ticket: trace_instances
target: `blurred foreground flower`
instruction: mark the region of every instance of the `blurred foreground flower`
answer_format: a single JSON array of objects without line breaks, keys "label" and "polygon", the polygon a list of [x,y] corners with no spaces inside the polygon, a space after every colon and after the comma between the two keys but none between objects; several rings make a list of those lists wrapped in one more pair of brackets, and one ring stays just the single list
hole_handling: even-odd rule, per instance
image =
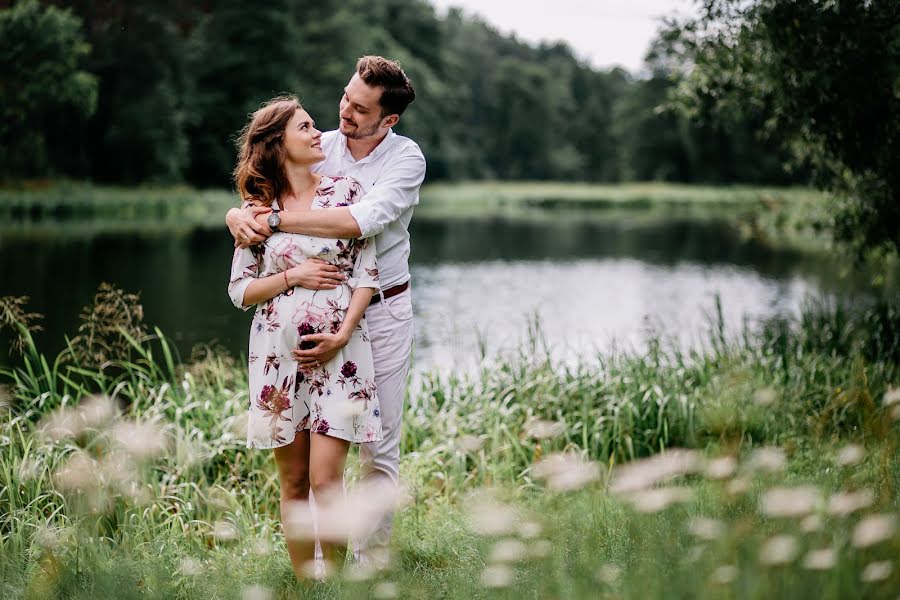
[{"label": "blurred foreground flower", "polygon": [[889,387],[886,391],[883,398],[883,402],[884,406],[891,406],[895,404],[900,404],[900,387]]},{"label": "blurred foreground flower", "polygon": [[810,486],[800,486],[796,487],[775,487],[768,490],[761,496],[761,512],[770,517],[802,517],[812,512],[821,498],[821,493],[817,488]]},{"label": "blurred foreground flower", "polygon": [[124,421],[115,425],[112,430],[112,436],[116,443],[135,458],[140,459],[146,459],[155,457],[164,453],[167,447],[166,438],[162,430],[154,424],[149,422],[139,423]]},{"label": "blurred foreground flower", "polygon": [[785,468],[787,460],[784,452],[781,448],[775,447],[762,447],[753,451],[748,461],[747,466],[751,471],[772,473],[781,471]]},{"label": "blurred foreground flower", "polygon": [[838,452],[835,463],[839,466],[850,466],[858,464],[865,458],[865,451],[863,447],[857,444],[850,444],[844,447]]},{"label": "blurred foreground flower", "polygon": [[702,517],[695,517],[689,522],[687,527],[690,534],[705,540],[714,540],[720,538],[725,532],[725,524],[719,520]]},{"label": "blurred foreground flower", "polygon": [[661,511],[676,503],[688,502],[694,499],[695,491],[691,488],[673,486],[639,491],[624,496],[624,498],[636,510],[643,513],[653,513]]},{"label": "blurred foreground flower", "polygon": [[491,565],[486,567],[482,574],[481,581],[482,585],[489,588],[495,588],[508,587],[513,582],[513,572],[507,565]]},{"label": "blurred foreground flower", "polygon": [[611,585],[615,584],[621,578],[622,569],[617,565],[609,563],[605,563],[596,571],[596,576],[599,581]]},{"label": "blurred foreground flower", "polygon": [[823,548],[825,549],[812,550],[805,555],[803,562],[804,568],[811,570],[827,570],[833,568],[837,561],[837,552],[832,548]]},{"label": "blurred foreground flower", "polygon": [[600,469],[598,464],[583,458],[580,454],[571,452],[550,454],[535,464],[532,469],[533,476],[537,479],[545,480],[549,488],[556,491],[569,491],[579,489],[591,482],[598,480],[600,476]]},{"label": "blurred foreground flower", "polygon": [[896,530],[896,518],[890,514],[880,514],[867,517],[861,520],[854,529],[852,536],[852,541],[853,545],[859,548],[865,548],[888,540],[892,538]]},{"label": "blurred foreground flower", "polygon": [[254,584],[243,588],[241,596],[242,600],[270,600],[272,597],[272,591],[266,587],[258,584]]},{"label": "blurred foreground flower", "polygon": [[866,489],[856,492],[839,492],[832,495],[829,500],[828,505],[828,513],[834,516],[846,516],[854,512],[870,507],[874,502],[875,498],[873,493],[870,489]]},{"label": "blurred foreground flower", "polygon": [[861,580],[865,582],[873,582],[882,581],[890,577],[890,576],[893,571],[893,566],[891,562],[887,561],[879,561],[867,565],[861,575]]},{"label": "blurred foreground flower", "polygon": [[723,565],[716,568],[711,575],[711,580],[716,583],[725,585],[731,583],[736,580],[739,573],[739,571],[737,567],[733,565]]},{"label": "blurred foreground flower", "polygon": [[286,536],[292,539],[315,539],[317,534],[320,539],[337,542],[346,542],[349,538],[358,539],[368,537],[386,515],[397,509],[408,499],[408,495],[402,493],[402,488],[396,488],[391,484],[379,482],[360,482],[346,494],[339,487],[328,493],[322,494],[316,500],[315,513],[308,501],[295,501],[285,505],[285,516],[284,527]]},{"label": "blurred foreground flower", "polygon": [[520,519],[518,511],[514,508],[498,501],[488,491],[482,491],[471,496],[466,504],[468,508],[468,518],[473,530],[477,534],[485,536],[494,536],[513,534]]},{"label": "blurred foreground flower", "polygon": [[766,541],[761,548],[759,554],[759,560],[762,564],[771,565],[778,565],[788,563],[794,560],[799,550],[799,544],[796,538],[790,535],[783,534],[774,536]]},{"label": "blurred foreground flower", "polygon": [[614,470],[610,482],[609,491],[614,494],[624,494],[646,489],[658,483],[680,475],[697,472],[702,469],[703,463],[700,453],[692,450],[684,450],[674,449],[651,457],[634,461],[621,466]]},{"label": "blurred foreground flower", "polygon": [[494,563],[507,563],[521,561],[526,555],[526,546],[519,540],[510,538],[498,540],[494,545],[489,556],[489,560]]},{"label": "blurred foreground flower", "polygon": [[397,584],[393,582],[380,582],[373,588],[373,596],[378,599],[387,599],[396,598],[399,596],[399,592]]},{"label": "blurred foreground flower", "polygon": [[705,473],[708,478],[718,480],[725,479],[733,475],[737,466],[737,462],[735,458],[730,456],[724,456],[710,461],[707,465]]},{"label": "blurred foreground flower", "polygon": [[553,421],[538,419],[532,419],[525,424],[523,428],[525,434],[530,437],[537,439],[549,439],[563,434],[566,428],[565,423],[558,421]]}]

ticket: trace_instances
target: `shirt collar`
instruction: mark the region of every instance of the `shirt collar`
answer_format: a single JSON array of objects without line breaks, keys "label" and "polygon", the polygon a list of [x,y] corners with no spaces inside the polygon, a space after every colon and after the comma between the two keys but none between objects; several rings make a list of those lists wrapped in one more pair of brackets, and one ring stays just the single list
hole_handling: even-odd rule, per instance
[{"label": "shirt collar", "polygon": [[343,133],[338,132],[341,138],[341,149],[342,157],[352,162],[363,163],[373,161],[386,152],[393,143],[396,135],[391,128],[385,137],[371,153],[358,161],[355,161],[349,150],[347,143],[347,138]]}]

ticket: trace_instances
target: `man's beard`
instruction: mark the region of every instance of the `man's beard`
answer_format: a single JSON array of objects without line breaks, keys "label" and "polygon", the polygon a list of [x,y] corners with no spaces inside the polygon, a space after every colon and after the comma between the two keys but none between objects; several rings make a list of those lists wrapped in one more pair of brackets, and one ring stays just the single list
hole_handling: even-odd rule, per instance
[{"label": "man's beard", "polygon": [[377,133],[379,126],[376,122],[371,128],[367,130],[363,130],[357,125],[355,130],[350,133],[345,135],[347,138],[357,140],[362,139],[373,136]]}]

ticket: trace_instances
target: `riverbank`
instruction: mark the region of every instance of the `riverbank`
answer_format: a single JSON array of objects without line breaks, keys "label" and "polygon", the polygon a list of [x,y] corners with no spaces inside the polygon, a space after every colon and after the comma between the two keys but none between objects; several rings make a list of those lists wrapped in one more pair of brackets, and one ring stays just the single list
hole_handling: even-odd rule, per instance
[{"label": "riverbank", "polygon": [[[603,185],[597,184],[530,182],[474,182],[453,184],[431,184],[423,187],[416,220],[504,218],[508,220],[601,221],[640,225],[674,219],[699,221],[717,219],[736,229],[743,238],[811,253],[827,253],[835,250],[818,224],[828,220],[828,204],[825,194],[806,188],[774,188],[743,186],[702,186],[656,183]],[[123,188],[64,182],[42,185],[33,184],[19,189],[0,189],[0,235],[74,237],[107,233],[146,233],[221,228],[225,211],[236,204],[236,197],[228,190],[196,190],[186,187],[157,187]]]},{"label": "riverbank", "polygon": [[[604,356],[564,368],[542,352],[539,337],[515,354],[487,361],[473,376],[430,374],[412,391],[404,418],[402,475],[409,488],[389,560],[379,570],[349,570],[344,577],[306,590],[294,583],[278,524],[277,483],[270,453],[244,449],[242,419],[247,400],[244,370],[233,359],[213,353],[182,365],[173,359],[164,336],[117,346],[123,354],[101,369],[90,364],[90,355],[66,363],[27,345],[27,364],[17,373],[4,372],[6,410],[0,418],[0,548],[3,597],[192,598],[196,597],[433,598],[534,597],[893,598],[900,581],[898,517],[900,513],[900,391],[900,318],[894,303],[866,307],[810,306],[797,320],[778,319],[730,340],[714,322],[704,350],[685,355],[655,342],[647,353]],[[116,399],[117,413],[107,412],[95,394]]]}]

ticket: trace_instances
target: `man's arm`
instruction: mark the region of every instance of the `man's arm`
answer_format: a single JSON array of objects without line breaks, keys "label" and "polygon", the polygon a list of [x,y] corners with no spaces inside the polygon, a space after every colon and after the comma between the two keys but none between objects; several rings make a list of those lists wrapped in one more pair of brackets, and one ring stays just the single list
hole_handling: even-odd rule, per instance
[{"label": "man's arm", "polygon": [[418,193],[425,176],[426,161],[417,146],[413,146],[392,163],[376,184],[371,188],[362,201],[349,207],[338,207],[298,213],[282,212],[280,230],[328,238],[367,238],[378,234],[390,223],[397,220],[404,212],[418,203]]}]

